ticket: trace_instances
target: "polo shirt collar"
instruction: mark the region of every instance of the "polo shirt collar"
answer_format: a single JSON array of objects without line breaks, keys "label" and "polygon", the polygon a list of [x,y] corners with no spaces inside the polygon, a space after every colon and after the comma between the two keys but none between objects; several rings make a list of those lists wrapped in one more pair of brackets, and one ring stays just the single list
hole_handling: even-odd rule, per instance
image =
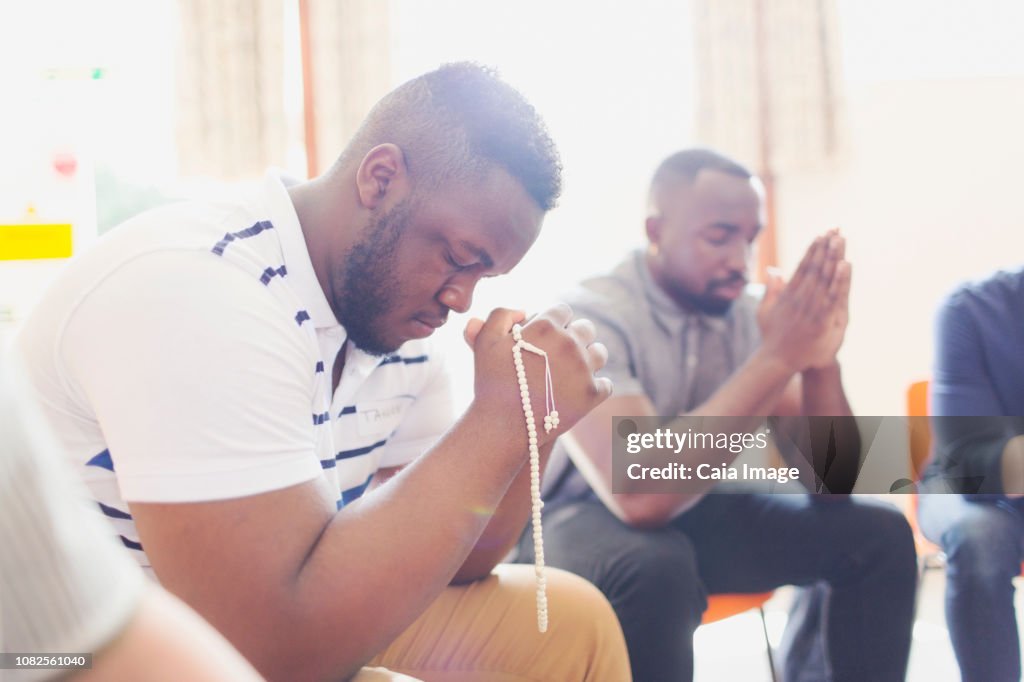
[{"label": "polo shirt collar", "polygon": [[282,180],[278,174],[270,170],[265,177],[263,193],[270,216],[271,221],[278,233],[289,279],[306,307],[316,329],[342,328],[330,306],[313,268],[304,236],[294,206]]},{"label": "polo shirt collar", "polygon": [[[337,319],[316,276],[297,214],[280,174],[269,170],[264,181],[263,194],[270,219],[278,233],[289,280],[306,308],[319,337],[329,339],[325,341],[328,357],[332,358],[342,347],[347,339],[347,332]],[[351,345],[346,356],[344,380],[345,390],[353,395],[362,382],[380,362],[381,359]]]}]

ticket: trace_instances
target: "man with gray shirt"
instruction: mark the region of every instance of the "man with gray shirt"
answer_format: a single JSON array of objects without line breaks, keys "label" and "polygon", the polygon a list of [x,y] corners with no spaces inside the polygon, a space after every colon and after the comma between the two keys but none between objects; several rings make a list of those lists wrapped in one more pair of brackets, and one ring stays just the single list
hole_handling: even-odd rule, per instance
[{"label": "man with gray shirt", "polygon": [[[705,149],[675,153],[663,162],[652,180],[647,250],[631,253],[613,272],[586,281],[566,300],[595,323],[610,353],[604,372],[616,385],[615,395],[581,421],[559,444],[547,476],[545,522],[547,563],[575,572],[595,583],[611,602],[625,631],[634,678],[638,682],[689,680],[693,674],[692,638],[711,593],[762,592],[784,585],[828,584],[828,600],[823,617],[827,656],[833,680],[902,680],[905,673],[910,643],[915,577],[914,546],[908,524],[895,508],[842,497],[838,503],[824,503],[809,495],[711,494],[712,480],[685,494],[613,493],[611,419],[616,415],[740,417],[761,415],[850,416],[836,357],[845,333],[851,272],[842,238],[835,230],[815,240],[788,285],[773,277],[760,304],[745,293],[751,252],[761,227],[761,187],[751,173],[733,161]],[[690,450],[685,465],[720,464],[722,453]],[[533,560],[528,537],[520,545],[520,560]]]}]

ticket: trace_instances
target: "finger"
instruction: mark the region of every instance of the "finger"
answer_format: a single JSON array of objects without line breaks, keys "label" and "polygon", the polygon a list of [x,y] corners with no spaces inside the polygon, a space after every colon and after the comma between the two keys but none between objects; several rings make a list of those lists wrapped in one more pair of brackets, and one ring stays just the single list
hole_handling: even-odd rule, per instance
[{"label": "finger", "polygon": [[835,229],[828,231],[825,236],[825,259],[822,265],[821,274],[821,279],[824,284],[830,284],[836,273],[836,267],[843,258],[843,255],[846,251],[846,240],[839,236]]},{"label": "finger", "polygon": [[793,293],[801,301],[805,303],[812,301],[815,293],[821,285],[818,277],[824,256],[825,240],[820,237],[815,239],[790,282]]},{"label": "finger", "polygon": [[760,321],[763,315],[768,315],[774,308],[784,288],[784,281],[777,275],[772,272],[773,268],[768,270],[765,286],[765,292],[759,305],[757,314]]},{"label": "finger", "polygon": [[837,269],[835,291],[835,301],[842,307],[848,307],[850,293],[852,280],[852,264],[844,260],[838,265]]},{"label": "finger", "polygon": [[827,281],[830,291],[836,283],[836,279],[838,275],[838,266],[845,260],[846,244],[845,238],[838,234],[837,229],[831,237],[830,251],[833,257],[833,265],[831,275]]},{"label": "finger", "polygon": [[484,321],[479,318],[474,317],[469,320],[464,328],[463,337],[468,346],[472,349],[475,347],[475,342],[478,335],[484,324]]},{"label": "finger", "polygon": [[592,344],[596,340],[597,332],[595,325],[590,320],[581,318],[572,321],[568,326],[568,330],[573,337],[577,340],[581,347],[585,348]]},{"label": "finger", "polygon": [[813,316],[818,317],[829,314],[834,306],[834,298],[832,294],[832,285],[835,278],[835,271],[838,264],[837,253],[838,245],[833,241],[839,237],[831,232],[819,237],[821,243],[808,275],[802,282],[797,293],[798,299],[802,304],[802,309],[807,313]]},{"label": "finger", "polygon": [[830,249],[831,237],[828,235],[823,235],[817,238],[820,243],[819,248],[812,263],[813,266],[812,271],[820,275],[827,262],[830,257]]},{"label": "finger", "polygon": [[571,307],[565,303],[558,303],[536,316],[535,320],[545,319],[551,322],[556,328],[564,328],[572,321],[573,314]]},{"label": "finger", "polygon": [[850,263],[844,260],[837,264],[836,272],[835,276],[829,286],[829,295],[832,300],[838,300],[843,294],[844,288],[847,288],[846,292],[848,295],[848,287],[850,275]]},{"label": "finger", "polygon": [[839,284],[834,276],[830,282],[821,281],[806,302],[805,307],[805,311],[813,317],[824,318],[828,317],[836,308],[836,293],[832,283]]},{"label": "finger", "polygon": [[820,274],[820,283],[826,288],[830,286],[835,276],[836,267],[841,259],[839,255],[841,247],[841,239],[836,235],[829,233],[826,240],[825,257]]},{"label": "finger", "polygon": [[496,308],[489,314],[487,319],[478,331],[474,340],[474,347],[477,339],[486,338],[492,341],[496,341],[500,338],[507,336],[511,331],[513,325],[520,323],[525,319],[525,312],[521,310],[516,310],[504,308]]},{"label": "finger", "polygon": [[834,325],[845,328],[848,316],[851,270],[851,265],[846,261],[842,261],[837,267],[836,277],[829,288],[827,297],[828,303],[826,307],[818,309],[816,313],[831,320]]},{"label": "finger", "polygon": [[845,259],[846,247],[846,239],[842,235],[838,233],[838,227],[833,238],[836,244],[836,250],[837,256],[840,261]]},{"label": "finger", "polygon": [[790,280],[790,284],[795,290],[799,290],[810,276],[814,269],[814,264],[822,247],[823,240],[819,237],[814,240],[808,248],[800,262],[794,274]]},{"label": "finger", "polygon": [[785,287],[786,283],[782,276],[778,268],[770,267],[766,269],[767,276],[765,284],[765,291],[763,299],[770,303],[774,301]]},{"label": "finger", "polygon": [[826,266],[826,272],[822,272],[822,277],[817,286],[813,298],[809,303],[809,310],[827,311],[832,308],[835,300],[833,285],[837,283],[835,276],[836,264]]},{"label": "finger", "polygon": [[587,347],[586,352],[588,365],[592,372],[596,372],[604,367],[608,359],[608,351],[605,345],[599,342],[594,342]]}]

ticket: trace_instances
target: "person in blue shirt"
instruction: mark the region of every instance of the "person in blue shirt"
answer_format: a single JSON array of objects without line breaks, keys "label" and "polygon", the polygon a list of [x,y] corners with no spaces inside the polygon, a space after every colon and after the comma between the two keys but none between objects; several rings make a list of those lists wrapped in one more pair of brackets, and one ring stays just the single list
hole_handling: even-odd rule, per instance
[{"label": "person in blue shirt", "polygon": [[1024,268],[999,272],[985,280],[960,286],[943,302],[936,319],[936,357],[930,398],[934,439],[932,459],[923,480],[920,502],[919,517],[923,534],[941,546],[947,558],[946,619],[964,682],[1021,680],[1020,644],[1013,602],[1013,578],[1020,574],[1024,551],[1024,388]]}]

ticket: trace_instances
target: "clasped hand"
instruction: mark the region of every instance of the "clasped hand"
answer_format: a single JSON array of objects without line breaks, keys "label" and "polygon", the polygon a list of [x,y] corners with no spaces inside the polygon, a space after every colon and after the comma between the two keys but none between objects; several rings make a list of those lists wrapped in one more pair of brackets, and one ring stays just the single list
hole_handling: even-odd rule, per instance
[{"label": "clasped hand", "polygon": [[[514,324],[522,324],[522,338],[546,353],[551,373],[553,393],[559,416],[559,428],[548,434],[538,428],[538,440],[543,444],[571,428],[576,422],[612,394],[612,385],[610,379],[594,376],[607,362],[607,348],[596,340],[596,329],[588,319],[575,319],[569,305],[559,304],[527,320],[524,312],[502,308],[493,310],[485,322],[475,318],[469,321],[464,332],[464,338],[474,353],[475,372],[474,399],[477,408],[509,425],[510,433],[521,433],[523,416],[518,379],[514,368],[512,351],[513,341],[511,330]],[[545,359],[532,353],[523,353],[524,361],[532,406],[534,413],[541,416],[545,414]]]},{"label": "clasped hand", "polygon": [[845,260],[845,239],[834,229],[815,239],[806,252],[792,278],[787,282],[778,276],[770,275],[764,298],[758,312],[758,321],[764,345],[795,372],[825,367],[833,363],[844,338],[849,318],[849,297],[852,271],[850,263]]}]

